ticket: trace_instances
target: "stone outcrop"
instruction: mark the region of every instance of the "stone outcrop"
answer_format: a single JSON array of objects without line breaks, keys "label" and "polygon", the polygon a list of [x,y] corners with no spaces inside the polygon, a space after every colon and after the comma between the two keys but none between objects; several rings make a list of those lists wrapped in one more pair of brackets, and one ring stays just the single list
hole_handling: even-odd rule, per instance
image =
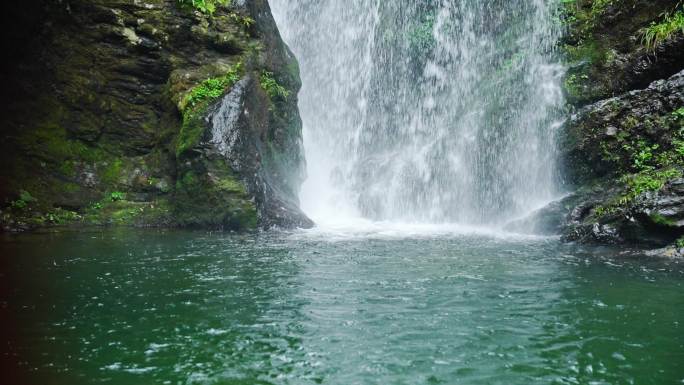
[{"label": "stone outcrop", "polygon": [[644,249],[655,249],[649,255],[677,256],[684,245],[684,115],[684,34],[678,29],[649,48],[644,42],[645,28],[664,21],[664,15],[684,10],[680,2],[663,0],[653,1],[627,0],[596,2],[583,0],[571,5],[570,32],[565,41],[570,67],[564,84],[572,112],[560,136],[560,144],[565,180],[571,194],[524,219],[510,224],[508,228],[534,233],[561,234],[563,241],[584,243],[621,245]]},{"label": "stone outcrop", "polygon": [[297,62],[280,37],[266,0],[234,1],[210,14],[173,0],[47,0],[6,6],[8,41],[2,51],[8,54],[3,64],[3,106],[0,183],[0,221],[6,230],[58,224],[162,226],[179,226],[241,230],[259,227],[307,227],[313,224],[298,208],[298,190],[305,172],[297,98],[300,83]]}]

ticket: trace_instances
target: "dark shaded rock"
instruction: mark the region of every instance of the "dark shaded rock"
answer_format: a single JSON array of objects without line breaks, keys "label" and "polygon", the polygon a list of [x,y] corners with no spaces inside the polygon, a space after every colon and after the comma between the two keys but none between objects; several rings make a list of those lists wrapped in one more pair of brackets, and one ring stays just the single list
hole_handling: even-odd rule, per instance
[{"label": "dark shaded rock", "polygon": [[625,193],[625,187],[617,183],[613,186],[606,184],[580,190],[559,201],[553,203],[523,220],[507,226],[512,230],[523,229],[530,233],[543,234],[561,234],[564,241],[597,244],[620,244],[644,247],[659,247],[672,243],[684,234],[684,179],[679,178],[670,181],[657,191],[649,191],[607,213],[602,213],[608,202],[614,201]]},{"label": "dark shaded rock", "polygon": [[679,30],[654,47],[648,49],[643,42],[644,27],[663,21],[664,15],[681,9],[681,2],[674,0],[621,0],[610,2],[597,2],[582,0],[571,5],[567,12],[572,15],[569,33],[565,40],[565,51],[571,63],[565,83],[569,102],[575,107],[580,107],[567,123],[560,139],[566,182],[578,190],[561,205],[571,210],[557,210],[558,203],[542,211],[549,214],[565,241],[599,244],[620,244],[640,249],[670,246],[666,249],[658,249],[648,253],[675,255],[678,248],[673,246],[684,233],[681,226],[683,193],[680,179],[684,172],[684,36]]},{"label": "dark shaded rock", "polygon": [[[114,0],[41,1],[24,4],[12,3],[5,6],[7,37],[2,50],[11,58],[2,62],[3,104],[0,151],[0,205],[7,220],[28,227],[54,224],[78,217],[78,223],[208,227],[228,229],[311,226],[311,222],[299,211],[297,193],[305,172],[301,144],[301,128],[296,95],[300,86],[297,62],[280,37],[266,1],[234,2],[229,8],[221,7],[211,16],[180,8],[175,0],[118,1]],[[241,82],[199,110],[191,122],[198,137],[187,143],[188,151],[179,153],[178,144],[183,141],[187,96],[205,80],[223,76],[238,63],[242,63]],[[271,100],[258,81],[263,72],[269,72],[291,95],[285,100]],[[23,190],[36,199],[24,206],[20,203]]]},{"label": "dark shaded rock", "polygon": [[523,218],[512,222],[505,226],[506,230],[514,232],[527,234],[556,235],[561,234],[569,227],[579,223],[588,215],[593,208],[601,204],[611,192],[603,187],[605,186],[592,186],[594,187],[584,188],[555,201]]},{"label": "dark shaded rock", "polygon": [[667,78],[683,69],[684,59],[684,34],[678,33],[663,42],[653,50],[647,49],[643,43],[643,30],[652,23],[660,21],[665,13],[674,11],[676,6],[681,3],[677,0],[620,0],[606,3],[605,8],[597,11],[595,2],[588,0],[582,0],[575,3],[568,3],[576,20],[570,27],[570,32],[565,39],[565,49],[571,63],[566,80],[566,89],[569,102],[577,107],[615,96],[630,90],[643,88],[655,80]]},{"label": "dark shaded rock", "polygon": [[640,248],[665,246],[674,243],[684,232],[684,160],[684,70],[668,79],[654,82],[646,89],[634,91],[584,107],[566,124],[562,146],[568,181],[578,187],[577,191],[565,198],[546,207],[513,227],[530,228],[530,232],[562,234],[563,241],[597,244],[612,244],[629,245]]},{"label": "dark shaded rock", "polygon": [[672,149],[674,140],[682,124],[681,119],[672,113],[684,106],[684,70],[667,79],[654,82],[645,89],[632,91],[621,96],[601,101],[583,108],[576,113],[566,125],[561,137],[562,158],[567,174],[568,181],[573,184],[583,184],[597,178],[615,177],[635,170],[633,156],[640,141],[659,146],[658,150],[662,151]]}]

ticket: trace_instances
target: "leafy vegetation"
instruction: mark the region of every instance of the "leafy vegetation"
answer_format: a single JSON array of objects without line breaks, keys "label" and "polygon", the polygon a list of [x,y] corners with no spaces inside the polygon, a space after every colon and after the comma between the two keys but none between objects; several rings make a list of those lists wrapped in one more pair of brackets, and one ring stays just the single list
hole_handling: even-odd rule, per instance
[{"label": "leafy vegetation", "polygon": [[182,8],[193,9],[209,15],[213,14],[216,10],[218,6],[228,6],[231,4],[231,0],[177,0],[177,2]]},{"label": "leafy vegetation", "polygon": [[226,90],[233,85],[240,79],[242,72],[242,63],[236,63],[224,76],[207,79],[195,87],[186,95],[181,104],[183,111],[189,108],[192,109],[202,104],[213,101],[223,95]]},{"label": "leafy vegetation", "polygon": [[119,191],[115,191],[110,193],[110,200],[113,202],[120,201],[125,199],[125,193]]},{"label": "leafy vegetation", "polygon": [[682,107],[672,112],[672,116],[676,119],[680,120],[684,120],[684,107]]},{"label": "leafy vegetation", "polygon": [[684,237],[680,237],[675,243],[678,248],[684,248]]},{"label": "leafy vegetation", "polygon": [[190,90],[182,100],[179,106],[183,117],[183,121],[176,148],[176,154],[179,155],[196,145],[200,139],[204,128],[201,118],[202,114],[212,102],[220,97],[242,77],[244,72],[242,63],[238,62],[228,70],[226,74],[220,77],[210,78],[205,80]]},{"label": "leafy vegetation", "polygon": [[235,22],[241,25],[246,28],[248,28],[252,26],[255,22],[256,21],[252,18],[248,16],[242,16],[236,13],[231,13],[230,16]]},{"label": "leafy vegetation", "polygon": [[272,72],[262,71],[260,79],[260,84],[262,88],[268,94],[271,99],[279,99],[286,100],[291,92],[277,82]]},{"label": "leafy vegetation", "polygon": [[653,23],[642,31],[642,43],[649,51],[655,51],[657,47],[677,33],[684,33],[684,4],[672,13],[667,13],[663,15],[662,21]]},{"label": "leafy vegetation", "polygon": [[[626,207],[638,197],[645,193],[662,189],[668,181],[683,176],[684,154],[684,108],[680,108],[671,113],[670,117],[664,119],[659,123],[669,125],[675,132],[671,139],[661,144],[650,142],[643,138],[630,138],[625,131],[616,134],[617,142],[622,144],[620,148],[625,155],[614,154],[607,146],[602,146],[604,153],[604,159],[619,162],[626,155],[631,163],[628,169],[622,169],[625,174],[619,179],[625,186],[624,192],[617,198],[603,206],[596,208],[594,212],[597,217],[615,213]],[[638,123],[628,117],[625,121],[625,125],[628,130],[634,129]],[[681,123],[681,127],[676,126]]]},{"label": "leafy vegetation", "polygon": [[66,210],[61,208],[56,208],[54,211],[47,213],[43,219],[45,222],[58,225],[65,224],[80,220],[82,219],[82,216],[76,212],[70,210]]},{"label": "leafy vegetation", "polygon": [[10,203],[10,207],[14,209],[22,210],[29,206],[32,203],[36,201],[36,199],[28,192],[24,190],[22,190],[21,189],[19,198],[15,200]]},{"label": "leafy vegetation", "polygon": [[583,34],[587,32],[594,27],[608,7],[613,5],[617,5],[621,0],[561,0],[562,14],[561,19],[567,24],[572,24],[576,26],[579,31]]}]

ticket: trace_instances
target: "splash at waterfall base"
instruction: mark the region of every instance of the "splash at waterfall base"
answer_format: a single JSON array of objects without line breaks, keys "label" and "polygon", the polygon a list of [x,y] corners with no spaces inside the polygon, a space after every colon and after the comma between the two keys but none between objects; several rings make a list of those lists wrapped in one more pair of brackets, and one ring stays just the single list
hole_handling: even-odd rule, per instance
[{"label": "splash at waterfall base", "polygon": [[304,142],[310,177],[303,185],[301,199],[304,211],[318,223],[328,222],[331,217],[361,218],[378,222],[437,224],[457,224],[474,227],[496,228],[560,195],[556,140],[563,114],[562,76],[565,70],[553,48],[562,31],[553,20],[554,4],[538,1],[511,1],[503,3],[406,1],[388,2],[362,0],[349,4],[330,0],[318,2],[314,7],[307,1],[273,1],[273,10],[284,37],[300,62],[303,83],[299,105],[304,123]]}]

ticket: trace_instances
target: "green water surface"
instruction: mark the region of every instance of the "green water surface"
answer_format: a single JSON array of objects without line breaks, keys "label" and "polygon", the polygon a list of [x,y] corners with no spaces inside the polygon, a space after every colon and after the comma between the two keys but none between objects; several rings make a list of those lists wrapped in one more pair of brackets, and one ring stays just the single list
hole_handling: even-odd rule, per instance
[{"label": "green water surface", "polygon": [[562,245],[554,239],[518,239],[471,235],[405,238],[357,237],[332,241],[325,236],[302,233],[270,233],[238,235],[166,231],[113,230],[95,232],[6,236],[0,241],[1,277],[2,355],[6,384],[302,384],[655,384],[684,384],[684,266],[676,261],[628,259]]}]

